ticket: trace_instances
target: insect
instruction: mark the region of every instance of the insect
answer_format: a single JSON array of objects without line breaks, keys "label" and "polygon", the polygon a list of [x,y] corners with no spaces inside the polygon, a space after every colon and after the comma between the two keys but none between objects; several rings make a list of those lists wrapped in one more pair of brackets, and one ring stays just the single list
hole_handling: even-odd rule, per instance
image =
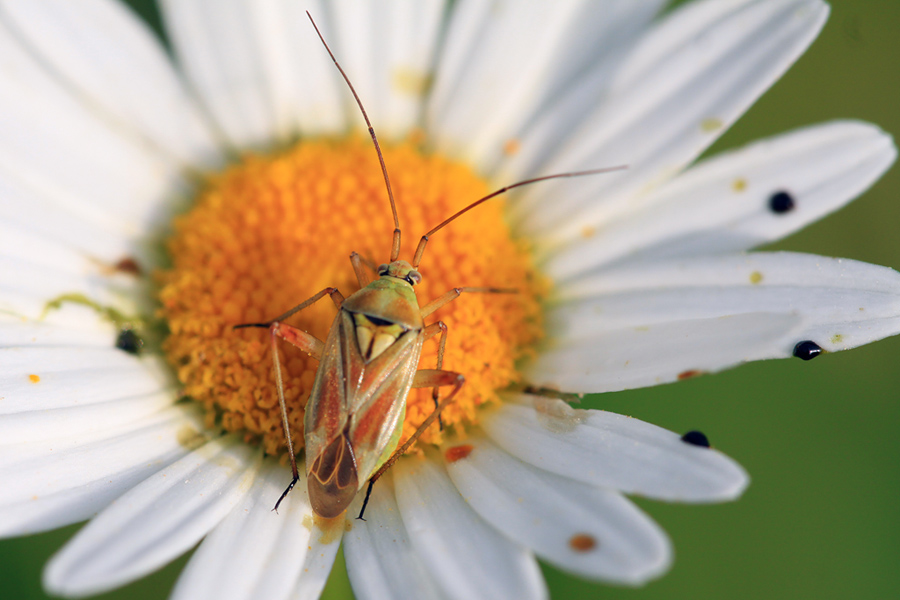
[{"label": "insect", "polygon": [[[413,287],[423,279],[418,269],[428,241],[432,235],[476,206],[513,188],[553,178],[580,176],[624,168],[618,167],[537,177],[504,187],[466,206],[421,237],[411,263],[399,259],[401,236],[400,222],[385,162],[373,128],[360,99],[309,13],[307,13],[322,43],[347,84],[361,112],[378,155],[393,216],[394,227],[390,260],[375,269],[376,279],[371,278],[372,266],[355,252],[349,257],[361,289],[345,298],[337,288],[328,287],[269,322],[238,325],[234,328],[254,327],[269,328],[282,421],[292,469],[292,480],[275,504],[275,510],[300,479],[289,427],[278,350],[278,337],[283,339],[318,359],[319,365],[309,398],[304,421],[307,487],[313,512],[328,519],[342,514],[368,480],[368,490],[358,517],[362,519],[374,482],[412,445],[462,389],[465,381],[463,374],[442,369],[448,327],[441,321],[425,325],[425,318],[466,292],[513,293],[517,290],[477,287],[457,287],[420,307]],[[283,321],[327,296],[331,299],[338,311],[325,342]],[[412,388],[431,388],[435,409],[402,446],[398,447],[406,410],[406,398]],[[440,335],[436,368],[417,370],[424,341]],[[439,389],[449,387],[453,388],[440,400]]]}]

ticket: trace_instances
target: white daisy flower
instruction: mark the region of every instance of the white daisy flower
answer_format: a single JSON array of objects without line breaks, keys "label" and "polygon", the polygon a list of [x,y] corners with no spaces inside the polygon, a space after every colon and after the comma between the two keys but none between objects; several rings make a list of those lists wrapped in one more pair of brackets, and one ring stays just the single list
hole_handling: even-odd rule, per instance
[{"label": "white daisy flower", "polygon": [[[665,533],[624,495],[700,504],[735,499],[748,484],[744,470],[694,431],[683,436],[640,421],[540,396],[536,387],[588,394],[676,381],[758,359],[795,356],[806,359],[900,333],[900,275],[888,268],[810,255],[746,251],[783,237],[847,203],[877,180],[897,156],[891,138],[871,124],[846,120],[807,127],[696,163],[697,159],[807,48],[826,21],[829,7],[819,0],[704,0],[660,16],[663,0],[542,3],[418,0],[386,3],[162,0],[161,7],[176,64],[145,25],[112,0],[2,0],[0,4],[0,254],[3,268],[0,430],[0,534],[16,537],[91,520],[48,564],[44,584],[52,594],[83,597],[121,586],[154,571],[199,543],[173,593],[174,598],[308,598],[320,594],[341,542],[357,598],[546,597],[537,558],[589,579],[633,586],[665,572],[673,554]],[[377,162],[355,106],[303,12],[310,9],[366,105],[384,146],[410,257],[417,235],[496,186],[541,175],[623,164],[629,169],[600,176],[543,182],[479,208],[434,236],[423,263],[422,304],[457,285],[515,287],[519,294],[465,296],[434,314],[450,328],[444,366],[465,375],[468,383],[434,428],[376,484],[364,521],[355,520],[363,495],[337,520],[315,517],[303,484],[288,495],[277,513],[271,510],[291,475],[274,457],[285,453],[268,343],[262,331],[232,331],[235,324],[268,319],[331,284],[349,295],[355,288],[348,252],[384,261],[393,227]],[[297,443],[317,363],[285,344],[281,347],[291,430]],[[324,300],[290,322],[324,340],[335,311]],[[403,427],[407,437],[431,410],[430,392],[413,390]],[[433,369],[437,345],[427,341],[421,365]]]}]

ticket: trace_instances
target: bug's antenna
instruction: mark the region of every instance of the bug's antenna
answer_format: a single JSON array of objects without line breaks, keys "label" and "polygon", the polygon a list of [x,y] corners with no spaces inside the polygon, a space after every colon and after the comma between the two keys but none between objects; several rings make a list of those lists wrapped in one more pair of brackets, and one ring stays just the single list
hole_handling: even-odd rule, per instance
[{"label": "bug's antenna", "polygon": [[585,176],[622,170],[627,169],[626,164],[613,167],[601,168],[583,171],[562,173],[544,176],[521,181],[504,187],[472,203],[445,220],[421,237],[414,256],[412,267],[417,268],[420,263],[430,236],[470,210],[487,201],[512,189],[523,186],[547,180],[565,178]]},{"label": "bug's antenna", "polygon": [[305,11],[323,45],[348,86],[359,108],[366,123],[378,156],[390,202],[394,223],[394,229],[390,262],[397,260],[400,252],[400,238],[401,234],[398,214],[385,162],[374,130],[361,101],[355,89],[325,40],[310,13]]}]

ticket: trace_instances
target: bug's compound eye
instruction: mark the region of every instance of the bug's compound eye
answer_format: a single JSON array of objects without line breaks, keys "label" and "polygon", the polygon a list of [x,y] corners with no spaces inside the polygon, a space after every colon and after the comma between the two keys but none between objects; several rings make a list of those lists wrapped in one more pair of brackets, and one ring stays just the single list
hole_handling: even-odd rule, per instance
[{"label": "bug's compound eye", "polygon": [[410,270],[405,279],[409,283],[412,285],[416,285],[420,283],[422,279],[421,275],[418,271],[414,270]]},{"label": "bug's compound eye", "polygon": [[387,264],[382,264],[378,266],[376,271],[378,276],[383,276],[388,274],[389,272],[389,265]]}]

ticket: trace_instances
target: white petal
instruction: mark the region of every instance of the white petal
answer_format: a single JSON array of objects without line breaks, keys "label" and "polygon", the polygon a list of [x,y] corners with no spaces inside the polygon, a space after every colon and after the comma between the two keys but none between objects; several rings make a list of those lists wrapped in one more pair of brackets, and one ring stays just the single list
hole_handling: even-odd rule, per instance
[{"label": "white petal", "polygon": [[313,518],[304,485],[297,486],[285,499],[276,513],[272,508],[290,479],[290,472],[270,459],[255,483],[252,490],[202,542],[180,577],[172,594],[171,599],[251,599],[282,600],[288,597],[297,578],[303,576],[302,568],[307,555],[317,552],[319,543],[309,524]]},{"label": "white petal", "polygon": [[646,193],[675,175],[700,154],[758,98],[795,61],[817,35],[827,17],[828,7],[819,0],[709,0],[691,3],[676,11],[649,33],[621,69],[608,99],[586,118],[566,147],[541,172],[551,173],[627,164],[628,170],[593,177],[553,181],[526,189],[512,207],[513,222],[524,235],[541,238],[545,243],[556,244],[579,237],[585,225],[598,225],[628,208],[636,195]]},{"label": "white petal", "polygon": [[[592,236],[572,244],[554,255],[541,266],[558,282],[573,278],[581,272],[619,260],[650,260],[681,255],[745,250],[784,237],[846,204],[873,184],[895,160],[897,152],[891,137],[872,125],[858,122],[842,121],[802,129],[757,143],[700,163],[633,206],[632,212],[604,226]],[[795,202],[794,209],[777,214],[769,206],[770,196],[781,191],[789,192]]]},{"label": "white petal", "polygon": [[101,435],[122,425],[136,422],[173,404],[176,396],[173,389],[158,392],[114,399],[99,403],[91,403],[47,409],[29,410],[0,415],[0,453],[4,447],[34,441],[55,440],[68,436],[77,435],[82,436],[81,441],[86,441],[95,435]]},{"label": "white petal", "polygon": [[[562,297],[568,299],[549,308],[546,325],[556,340],[534,366],[538,382],[550,377],[565,389],[604,391],[672,381],[685,372],[717,370],[745,360],[790,357],[796,344],[810,339],[827,351],[844,350],[900,333],[900,272],[855,261],[784,252],[741,254],[625,265],[587,277],[561,289]],[[565,359],[578,350],[585,353],[567,366]],[[735,323],[745,323],[745,331],[736,331]],[[572,374],[579,383],[566,378]]]},{"label": "white petal", "polygon": [[[507,538],[481,519],[465,502],[439,463],[426,458],[409,458],[399,461],[393,469],[397,501],[406,531],[417,554],[448,597],[468,600],[506,598],[544,598],[547,594],[537,563],[529,551]],[[379,517],[373,512],[367,519],[373,520]]]},{"label": "white petal", "polygon": [[249,491],[261,463],[253,458],[254,451],[233,435],[218,441],[209,443],[175,463],[161,470],[119,498],[81,530],[48,564],[44,574],[44,587],[53,594],[75,596],[95,594],[118,587],[152,572],[189,549],[213,528]]},{"label": "white petal", "polygon": [[36,347],[32,348],[0,348],[0,388],[5,393],[0,409],[2,415],[56,408],[88,405],[133,396],[149,394],[167,389],[172,383],[170,370],[157,357],[138,358],[115,348],[95,348]]},{"label": "white petal", "polygon": [[[776,357],[789,339],[797,339],[801,317],[787,313],[752,312],[730,316],[686,319],[674,319],[648,326],[627,326],[608,330],[595,337],[576,337],[549,341],[547,346],[532,364],[525,366],[526,379],[532,384],[553,389],[595,393],[657,385],[704,372],[715,372],[743,362]],[[778,350],[773,349],[773,340],[781,340]],[[559,320],[566,318],[555,312],[552,318]]]},{"label": "white petal", "polygon": [[[391,473],[387,472],[375,485],[367,509],[368,520],[352,520],[353,527],[344,537],[344,550],[348,574],[357,600],[379,600],[385,598],[415,598],[421,600],[444,597],[418,557],[411,543],[400,515],[394,494]],[[350,514],[358,514],[361,505],[359,498],[350,509]]]},{"label": "white petal", "polygon": [[564,57],[557,66],[563,74],[580,64],[579,58],[589,60],[565,78],[555,76],[559,83],[547,86],[548,93],[544,103],[536,113],[519,127],[519,131],[507,140],[511,146],[504,148],[504,156],[491,156],[489,161],[500,161],[499,172],[493,175],[493,179],[501,183],[519,181],[543,171],[542,165],[559,152],[560,147],[575,134],[583,119],[605,100],[617,68],[621,67],[622,59],[633,47],[665,2],[657,0],[634,1],[630,0],[608,0],[602,3],[595,1],[590,6],[604,19],[599,23],[586,19],[583,24],[585,31],[573,34],[563,47],[573,55]]},{"label": "white petal", "polygon": [[55,75],[76,90],[83,100],[103,112],[104,117],[144,139],[182,163],[214,167],[221,161],[214,140],[172,67],[160,42],[142,21],[131,14],[121,3],[107,0],[87,0],[74,4],[65,0],[34,2],[27,0],[3,0],[3,15],[10,26]]},{"label": "white petal", "polygon": [[445,446],[445,459],[450,477],[468,503],[486,520],[512,539],[534,550],[537,555],[560,568],[585,577],[632,585],[643,583],[665,571],[671,561],[671,549],[665,533],[650,519],[619,493],[558,476],[521,462],[480,436],[470,436],[457,447],[469,453],[463,458],[453,454],[452,446]]},{"label": "white petal", "polygon": [[142,282],[132,277],[124,277],[113,283],[109,276],[101,275],[98,267],[90,268],[87,261],[82,262],[87,272],[77,273],[67,272],[51,266],[39,266],[25,259],[0,256],[0,291],[3,295],[0,305],[5,311],[16,316],[42,320],[50,308],[65,298],[82,299],[100,306],[114,308],[125,314],[134,314],[136,292]]},{"label": "white petal", "polygon": [[[298,2],[279,0],[248,2],[237,0],[206,2],[202,0],[164,0],[161,6],[173,46],[186,73],[201,98],[231,143],[238,147],[270,147],[274,140],[286,141],[300,129],[302,133],[335,133],[343,126],[343,90],[336,71],[328,58],[304,12],[307,8],[314,16],[324,14],[320,2],[313,0]],[[323,32],[328,35],[327,23],[322,22]]]},{"label": "white petal", "polygon": [[[325,586],[341,542],[343,532],[346,528],[344,515],[336,518],[328,520],[319,518],[314,518],[313,540],[310,544],[300,571],[301,575],[290,596],[292,600],[318,600]],[[304,521],[304,526],[309,527],[309,521]]]},{"label": "white petal", "polygon": [[[352,0],[341,0],[330,4],[332,30],[335,34],[335,43],[330,45],[358,93],[379,137],[386,139],[401,139],[409,134],[413,127],[420,124],[423,98],[430,86],[435,52],[445,7],[445,0],[406,0],[387,2],[359,2]],[[351,104],[351,122],[363,127],[363,121],[355,104]],[[342,90],[343,105],[348,107],[349,91]]]},{"label": "white petal", "polygon": [[0,491],[0,536],[27,535],[56,528],[89,518],[127,491],[161,469],[181,458],[203,441],[203,420],[199,410],[173,408],[154,414],[140,415],[132,413],[133,420],[120,424],[114,421],[104,430],[95,431],[74,429],[68,436],[44,441],[21,441],[17,444],[0,446],[0,470],[6,483]]},{"label": "white petal", "polygon": [[677,434],[633,418],[596,410],[575,410],[562,401],[518,394],[483,421],[484,430],[502,449],[525,462],[559,475],[593,485],[662,500],[685,502],[715,502],[734,499],[740,495],[748,484],[747,474],[736,462],[715,450],[686,443]]},{"label": "white petal", "polygon": [[[160,199],[175,196],[186,187],[178,166],[127,133],[116,129],[72,94],[65,86],[48,75],[42,65],[22,47],[9,29],[0,22],[0,54],[4,58],[2,69],[4,85],[0,87],[0,181],[9,181],[84,221],[102,226],[123,235],[134,236],[144,233],[149,227],[165,220],[167,215],[160,207]],[[0,197],[0,205],[15,199]],[[18,212],[4,207],[3,212]]]},{"label": "white petal", "polygon": [[484,2],[476,0],[455,3],[448,28],[447,40],[439,58],[434,89],[427,111],[426,126],[436,139],[441,151],[483,167],[502,155],[504,143],[515,135],[545,101],[553,98],[587,68],[612,57],[621,33],[644,23],[657,7],[659,2],[597,2],[578,0],[551,3],[541,2]]},{"label": "white petal", "polygon": [[23,346],[32,346],[97,347],[108,348],[114,345],[117,335],[117,330],[113,324],[106,320],[93,309],[82,305],[68,303],[64,307],[71,310],[66,316],[75,318],[67,322],[31,321],[4,315],[0,317],[0,348],[7,348]]},{"label": "white petal", "polygon": [[[71,198],[64,193],[55,194],[46,190],[41,190],[39,182],[34,185],[0,174],[0,219],[4,233],[2,255],[23,258],[29,256],[38,257],[47,254],[44,264],[54,264],[49,260],[64,254],[69,255],[62,261],[63,265],[77,261],[82,264],[85,257],[107,261],[111,264],[134,253],[134,245],[121,223],[83,203],[69,202]],[[25,242],[21,246],[15,242]]]}]

